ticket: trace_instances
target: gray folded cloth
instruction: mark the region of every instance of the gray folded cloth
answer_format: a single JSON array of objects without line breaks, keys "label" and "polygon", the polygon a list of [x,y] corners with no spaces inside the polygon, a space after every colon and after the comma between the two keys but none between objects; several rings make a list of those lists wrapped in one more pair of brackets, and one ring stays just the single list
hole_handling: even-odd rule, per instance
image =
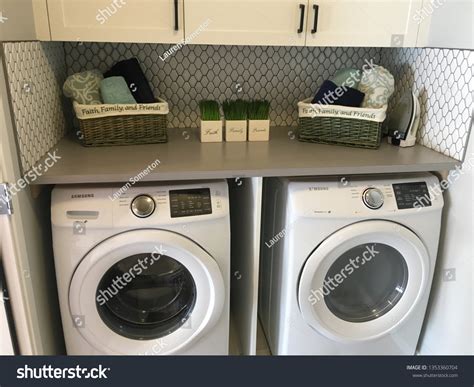
[{"label": "gray folded cloth", "polygon": [[103,79],[100,84],[100,90],[103,102],[106,104],[136,104],[136,101],[133,96],[124,77],[120,76],[114,76],[107,78]]},{"label": "gray folded cloth", "polygon": [[103,79],[103,75],[97,70],[90,70],[68,76],[63,86],[63,91],[65,96],[72,99],[81,104],[101,104],[100,92],[99,88],[101,80]]}]

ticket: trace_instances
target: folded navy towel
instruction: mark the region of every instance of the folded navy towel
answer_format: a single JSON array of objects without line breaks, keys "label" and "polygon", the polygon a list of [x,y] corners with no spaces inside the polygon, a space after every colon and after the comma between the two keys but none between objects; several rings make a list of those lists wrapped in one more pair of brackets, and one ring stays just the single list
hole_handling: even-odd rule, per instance
[{"label": "folded navy towel", "polygon": [[365,96],[365,94],[356,89],[345,86],[337,86],[333,81],[325,80],[312,101],[313,105],[315,103],[326,105],[336,105],[352,107],[359,107],[361,106]]},{"label": "folded navy towel", "polygon": [[120,76],[124,77],[131,91],[133,96],[137,103],[151,103],[155,102],[154,94],[146,77],[141,68],[140,64],[136,58],[133,58],[124,60],[117,63],[108,71],[104,75],[105,79],[114,76]]}]

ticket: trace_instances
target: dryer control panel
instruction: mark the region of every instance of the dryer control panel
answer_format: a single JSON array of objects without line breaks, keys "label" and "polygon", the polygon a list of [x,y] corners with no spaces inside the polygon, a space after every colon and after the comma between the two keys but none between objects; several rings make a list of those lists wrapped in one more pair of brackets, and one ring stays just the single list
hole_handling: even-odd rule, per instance
[{"label": "dryer control panel", "polygon": [[429,190],[426,182],[410,182],[408,183],[403,183],[393,184],[393,188],[395,196],[398,209],[407,209],[416,208],[418,202],[418,206],[422,204],[425,208],[431,206],[431,198]]},{"label": "dryer control panel", "polygon": [[288,183],[289,196],[292,208],[300,216],[335,217],[354,216],[358,217],[365,216],[381,216],[400,212],[404,214],[414,213],[420,211],[432,211],[442,208],[443,204],[442,194],[436,194],[439,181],[433,174],[411,174],[407,177],[394,175],[387,177],[369,176],[353,176],[342,179],[334,178],[314,178],[310,180],[306,178],[293,178],[287,179]]}]

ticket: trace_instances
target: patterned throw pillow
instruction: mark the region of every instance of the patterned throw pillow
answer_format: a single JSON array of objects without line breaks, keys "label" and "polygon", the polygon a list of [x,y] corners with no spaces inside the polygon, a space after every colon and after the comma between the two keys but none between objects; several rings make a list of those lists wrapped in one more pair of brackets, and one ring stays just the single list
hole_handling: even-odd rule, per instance
[{"label": "patterned throw pillow", "polygon": [[72,99],[81,104],[102,104],[100,92],[100,83],[103,78],[103,76],[101,72],[97,70],[90,70],[74,74],[68,77],[63,86],[63,91],[65,96]]},{"label": "patterned throw pillow", "polygon": [[368,108],[380,108],[387,104],[390,97],[394,91],[394,78],[390,72],[381,66],[375,66],[372,68],[363,72],[361,80],[358,89],[366,94],[361,107]]}]

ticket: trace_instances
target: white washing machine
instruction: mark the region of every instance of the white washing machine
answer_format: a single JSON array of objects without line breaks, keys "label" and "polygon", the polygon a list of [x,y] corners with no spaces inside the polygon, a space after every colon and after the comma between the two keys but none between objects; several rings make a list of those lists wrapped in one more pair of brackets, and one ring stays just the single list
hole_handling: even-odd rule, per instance
[{"label": "white washing machine", "polygon": [[196,183],[179,183],[132,186],[58,186],[53,190],[51,211],[56,272],[60,304],[67,351],[71,355],[101,354],[135,355],[176,355],[228,355],[230,276],[230,230],[228,188],[226,181]]},{"label": "white washing machine", "polygon": [[264,225],[262,252],[260,305],[259,312],[262,325],[273,354],[284,355],[390,355],[414,354],[425,314],[436,260],[443,203],[443,198],[432,194],[429,187],[439,185],[438,178],[429,174],[415,174],[408,177],[395,176],[310,179],[268,179],[265,184]]}]

